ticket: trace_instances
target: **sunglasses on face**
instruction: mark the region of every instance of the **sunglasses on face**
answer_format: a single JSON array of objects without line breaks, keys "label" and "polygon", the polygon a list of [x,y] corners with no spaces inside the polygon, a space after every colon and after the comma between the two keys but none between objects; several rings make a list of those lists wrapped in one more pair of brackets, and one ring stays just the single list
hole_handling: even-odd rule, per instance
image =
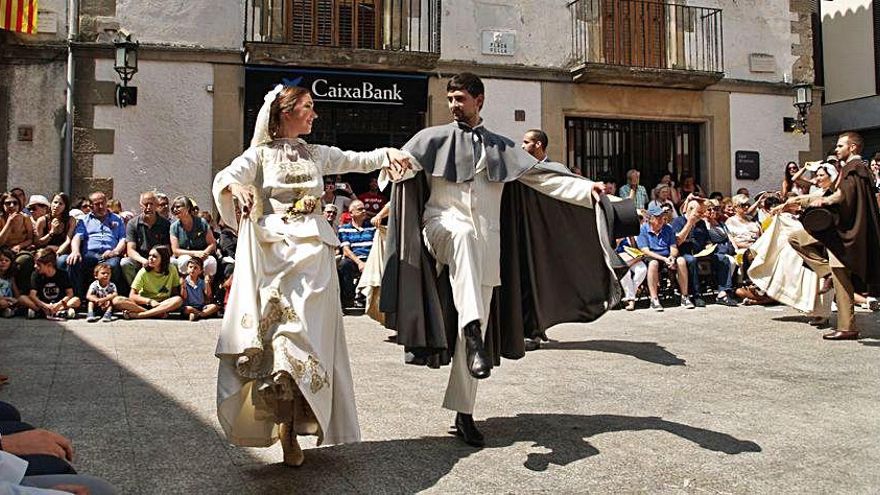
[{"label": "sunglasses on face", "polygon": [[5,201],[3,204],[6,206],[18,206],[19,203],[16,201],[12,201]]}]

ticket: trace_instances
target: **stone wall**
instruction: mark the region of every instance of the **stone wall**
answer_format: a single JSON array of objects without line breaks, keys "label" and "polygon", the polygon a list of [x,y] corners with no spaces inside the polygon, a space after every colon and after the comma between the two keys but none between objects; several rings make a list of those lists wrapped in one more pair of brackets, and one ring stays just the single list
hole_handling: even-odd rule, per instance
[{"label": "stone wall", "polygon": [[[5,179],[4,190],[16,186],[23,187],[28,194],[37,193],[49,195],[59,190],[61,179],[62,148],[65,99],[64,94],[66,67],[64,62],[50,62],[34,64],[6,66],[0,66],[0,73],[3,77],[0,86],[7,97],[6,121],[0,123],[6,126],[6,173],[0,180]],[[21,126],[33,128],[33,141],[18,141],[18,130]]]},{"label": "stone wall", "polygon": [[[206,89],[213,84],[214,71],[211,64],[195,63],[143,61],[137,76],[139,92],[138,105],[122,108],[107,105],[94,107],[94,127],[100,129],[113,129],[115,137],[114,153],[94,156],[94,177],[113,177],[113,196],[120,199],[125,208],[136,210],[139,192],[156,189],[172,196],[180,194],[190,195],[199,205],[212,205],[210,189],[213,178],[213,95]],[[97,81],[114,81],[116,77],[111,60],[97,60],[95,73]]]}]

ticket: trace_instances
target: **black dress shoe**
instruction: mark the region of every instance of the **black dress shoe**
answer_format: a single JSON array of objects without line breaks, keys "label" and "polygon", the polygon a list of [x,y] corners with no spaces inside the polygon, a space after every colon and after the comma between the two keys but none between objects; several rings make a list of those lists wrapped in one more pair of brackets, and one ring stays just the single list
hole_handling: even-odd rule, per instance
[{"label": "black dress shoe", "polygon": [[539,338],[525,338],[524,341],[524,348],[526,352],[534,351],[541,348],[541,342]]},{"label": "black dress shoe", "polygon": [[828,340],[857,340],[859,337],[859,331],[853,331],[837,330],[823,335],[823,339]]},{"label": "black dress shoe", "polygon": [[479,379],[489,378],[492,366],[485,349],[481,333],[480,323],[477,319],[466,325],[463,330],[466,348],[466,364],[472,377]]},{"label": "black dress shoe", "polygon": [[455,434],[463,439],[464,442],[469,445],[475,447],[484,447],[484,438],[481,432],[476,427],[471,414],[457,413],[455,420]]}]

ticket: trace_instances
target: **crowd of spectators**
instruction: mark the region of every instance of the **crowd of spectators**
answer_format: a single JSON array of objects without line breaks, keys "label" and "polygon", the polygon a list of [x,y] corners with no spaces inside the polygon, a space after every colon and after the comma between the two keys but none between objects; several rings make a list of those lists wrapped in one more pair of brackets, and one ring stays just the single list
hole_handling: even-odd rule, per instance
[{"label": "crowd of spectators", "polygon": [[[633,200],[643,223],[638,237],[618,239],[617,252],[629,268],[620,279],[624,294],[621,306],[631,311],[636,309],[638,300],[646,298],[648,307],[658,311],[665,310],[661,300],[664,295],[686,308],[704,307],[708,298],[726,306],[774,303],[749,281],[748,270],[755,253],[751,248],[767,229],[776,214],[782,211],[798,213],[797,198],[814,197],[832,189],[840,165],[832,152],[825,160],[801,165],[796,162],[787,163],[779,190],[763,191],[752,197],[748,189],[740,188],[731,197],[715,191],[707,195],[691,175],[684,175],[677,188],[670,173],[664,173],[650,190],[641,183],[641,174],[635,169],[626,172],[626,183],[618,189],[614,177],[603,177],[607,193]],[[876,186],[880,187],[880,152],[870,162]],[[863,307],[877,310],[878,304],[873,298],[855,295]]]},{"label": "crowd of spectators", "polygon": [[[123,210],[120,201],[98,191],[73,200],[64,192],[55,194],[50,198],[36,193],[28,198],[23,189],[16,187],[0,196],[0,316],[7,318],[18,316],[63,320],[85,316],[88,322],[110,322],[116,319],[164,318],[175,314],[192,321],[220,314],[234,273],[237,229],[214,221],[211,212],[198,207],[192,198],[183,195],[172,198],[154,190],[140,194],[138,214]],[[342,288],[341,299],[345,307],[362,306],[363,300],[355,295],[355,286],[371,248],[377,225],[387,201],[374,177],[358,195],[348,183],[338,177],[325,180],[325,192],[321,199],[325,218],[337,231],[340,242],[337,259]]]}]

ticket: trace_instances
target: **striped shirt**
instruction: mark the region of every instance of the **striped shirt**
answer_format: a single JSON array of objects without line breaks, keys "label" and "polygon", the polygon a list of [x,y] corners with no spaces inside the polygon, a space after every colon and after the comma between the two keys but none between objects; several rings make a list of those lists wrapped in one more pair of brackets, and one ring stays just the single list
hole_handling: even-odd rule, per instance
[{"label": "striped shirt", "polygon": [[373,240],[376,229],[371,223],[365,222],[362,228],[357,228],[351,223],[347,223],[339,227],[338,234],[341,246],[348,246],[357,257],[362,260],[366,260],[373,244]]}]

